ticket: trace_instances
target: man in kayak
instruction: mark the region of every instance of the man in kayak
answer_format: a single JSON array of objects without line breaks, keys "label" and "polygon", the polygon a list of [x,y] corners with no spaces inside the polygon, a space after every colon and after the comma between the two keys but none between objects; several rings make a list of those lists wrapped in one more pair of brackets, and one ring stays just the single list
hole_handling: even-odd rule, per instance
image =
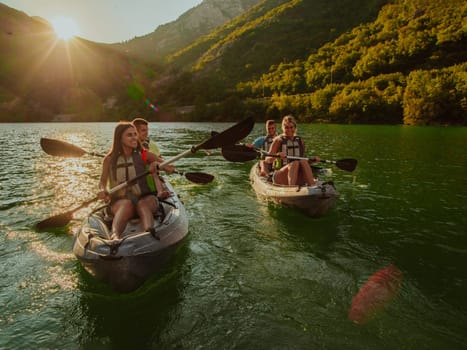
[{"label": "man in kayak", "polygon": [[[149,133],[149,125],[148,121],[142,118],[134,118],[132,123],[135,127],[137,131],[139,140],[143,148],[148,150],[156,155],[162,159],[158,145],[156,143],[149,139],[148,135]],[[163,183],[163,179],[158,176],[154,176],[154,180],[159,199],[163,199],[167,198],[170,194],[166,187]]]},{"label": "man in kayak", "polygon": [[160,157],[160,151],[158,146],[156,143],[149,139],[149,125],[148,121],[142,118],[134,118],[132,122],[136,129],[137,130],[139,139],[144,148],[148,149],[149,150],[156,155]]},{"label": "man in kayak", "polygon": [[[118,191],[110,196],[106,190],[108,183],[111,188],[129,180],[140,174],[145,172],[147,167],[152,174],[157,174],[159,170],[158,165],[164,160],[149,151],[142,152],[135,127],[130,122],[120,122],[115,129],[111,151],[104,157],[100,180],[98,197],[110,203],[110,210],[113,215],[111,239],[121,238],[122,233],[125,229],[127,222],[137,214],[141,221],[141,226],[148,231],[154,230],[154,215],[158,209],[158,200],[155,192],[151,190],[151,186],[148,181],[148,177],[143,178],[132,184]],[[171,171],[170,164],[162,170]],[[143,153],[146,153],[144,160]]]},{"label": "man in kayak", "polygon": [[[282,123],[282,127],[283,133],[274,138],[273,142],[270,149],[270,153],[279,155],[281,158],[270,157],[266,157],[265,161],[270,164],[274,164],[275,171],[273,175],[273,182],[277,184],[290,185],[315,185],[315,181],[310,164],[307,159],[291,160],[287,156],[304,157],[305,153],[305,145],[303,141],[297,134],[297,127],[296,122],[293,116],[289,115],[283,118]],[[314,162],[320,162],[320,157],[315,157]]]},{"label": "man in kayak", "polygon": [[[277,136],[277,129],[276,124],[274,120],[267,120],[265,125],[267,134],[265,136],[261,136],[255,139],[252,144],[245,145],[252,148],[261,149],[263,150],[268,153],[273,142],[273,138]],[[260,162],[260,176],[266,176],[270,173],[271,169],[270,164],[266,163],[263,158]]]}]

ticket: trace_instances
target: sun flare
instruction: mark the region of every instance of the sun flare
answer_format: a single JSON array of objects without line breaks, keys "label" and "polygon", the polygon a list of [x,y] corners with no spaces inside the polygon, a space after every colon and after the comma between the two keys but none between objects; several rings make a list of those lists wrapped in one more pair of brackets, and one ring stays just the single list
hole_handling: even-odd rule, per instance
[{"label": "sun flare", "polygon": [[68,40],[78,35],[79,35],[79,28],[75,21],[68,17],[57,17],[53,19],[52,18],[51,22],[57,37],[64,40]]}]

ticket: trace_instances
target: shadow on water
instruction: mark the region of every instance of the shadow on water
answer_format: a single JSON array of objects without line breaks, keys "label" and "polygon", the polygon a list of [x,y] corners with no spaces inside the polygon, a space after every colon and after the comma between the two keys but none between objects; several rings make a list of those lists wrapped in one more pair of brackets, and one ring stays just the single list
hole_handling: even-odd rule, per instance
[{"label": "shadow on water", "polygon": [[332,208],[326,217],[318,218],[312,218],[297,210],[269,203],[267,204],[268,214],[277,221],[277,224],[283,227],[282,233],[286,239],[304,248],[308,248],[316,255],[321,258],[325,258],[328,253],[332,251],[332,247],[338,238],[338,231],[335,224],[335,214]]},{"label": "shadow on water", "polygon": [[173,317],[177,315],[176,310],[181,299],[181,291],[183,290],[184,270],[183,266],[188,254],[188,249],[186,241],[171,259],[140,288],[130,293],[122,294],[114,292],[107,286],[97,281],[85,271],[81,265],[77,263],[77,272],[79,276],[79,287],[82,293],[79,301],[76,305],[77,309],[69,319],[71,327],[80,329],[80,335],[78,339],[81,348],[136,349],[151,349],[160,345],[164,334]]}]

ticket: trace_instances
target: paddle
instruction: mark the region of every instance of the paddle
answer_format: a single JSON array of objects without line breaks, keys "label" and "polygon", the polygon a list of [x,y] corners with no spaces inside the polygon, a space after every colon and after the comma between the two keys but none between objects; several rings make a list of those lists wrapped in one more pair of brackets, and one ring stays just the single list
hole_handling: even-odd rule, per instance
[{"label": "paddle", "polygon": [[70,143],[63,141],[47,138],[40,138],[40,144],[43,150],[48,154],[53,156],[72,157],[81,157],[86,154],[99,157],[104,157],[104,155],[102,154],[92,152],[88,152],[81,148]]},{"label": "paddle", "polygon": [[249,117],[227,129],[219,133],[217,132],[212,132],[211,137],[207,139],[201,143],[195,146],[193,146],[189,149],[172,158],[161,163],[158,167],[162,169],[163,167],[176,161],[190,154],[190,153],[194,154],[201,149],[207,150],[216,148],[220,148],[234,144],[240,140],[244,138],[250,133],[254,126],[254,118]]},{"label": "paddle", "polygon": [[194,153],[199,150],[202,149],[206,150],[211,149],[233,145],[238,141],[244,138],[250,133],[254,126],[254,120],[250,117],[219,133],[215,132],[211,132],[211,137],[206,140],[200,144],[192,147],[188,150],[175,157],[168,161],[164,162],[160,164],[160,168],[167,164],[169,164],[187,155],[187,154]]},{"label": "paddle", "polygon": [[[183,157],[200,149],[211,149],[233,144],[247,136],[251,131],[254,125],[254,120],[251,118],[247,118],[241,122],[227,129],[220,133],[213,135],[209,138],[200,144],[192,147],[188,150],[160,164],[159,167],[162,168],[166,165],[170,164]],[[71,221],[73,213],[98,200],[97,196],[87,201],[86,201],[79,206],[62,214],[59,214],[44,220],[35,225],[38,230],[43,230],[54,227],[63,227]],[[150,173],[147,171],[127,181],[112,188],[108,193],[111,194],[119,190],[128,186]],[[207,181],[206,173],[200,177],[204,177]]]},{"label": "paddle", "polygon": [[175,171],[174,173],[179,175],[184,176],[190,181],[197,184],[207,184],[213,181],[214,177],[213,175],[205,173],[199,172],[190,172],[186,173]]},{"label": "paddle", "polygon": [[[92,152],[88,152],[81,148],[75,145],[71,144],[67,142],[54,139],[46,138],[41,138],[40,143],[43,150],[48,154],[53,156],[70,157],[80,157],[86,154],[99,157],[105,157],[105,155],[97,153]],[[190,181],[194,183],[201,184],[206,184],[212,182],[214,178],[212,175],[204,173],[199,172],[187,173],[179,172],[175,171],[174,173],[184,176]]]},{"label": "paddle", "polygon": [[[244,162],[253,160],[257,158],[261,155],[273,157],[279,157],[279,155],[272,154],[251,148],[247,146],[243,145],[230,145],[222,148],[222,154],[225,159],[234,162]],[[320,162],[325,163],[330,163],[335,165],[339,168],[343,170],[351,172],[354,171],[357,165],[357,160],[355,159],[328,160],[321,159]],[[309,161],[314,161],[313,158],[298,157],[292,156],[287,156],[288,159],[303,159]]]}]

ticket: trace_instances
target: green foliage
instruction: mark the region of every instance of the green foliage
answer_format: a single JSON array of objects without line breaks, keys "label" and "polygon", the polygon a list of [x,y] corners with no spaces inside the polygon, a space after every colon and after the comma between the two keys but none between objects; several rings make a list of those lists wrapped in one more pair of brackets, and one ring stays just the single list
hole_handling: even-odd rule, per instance
[{"label": "green foliage", "polygon": [[[294,64],[282,64],[271,66],[270,70],[254,80],[237,84],[238,92],[246,96],[266,97],[271,96],[269,109],[291,112],[301,119],[351,123],[461,124],[466,125],[465,114],[466,98],[465,71],[467,35],[465,24],[467,4],[461,0],[438,2],[422,0],[396,0],[384,6],[375,21],[360,25],[321,47],[302,61],[297,60]],[[303,105],[298,105],[296,96],[305,96],[309,94],[311,103],[301,97]]]},{"label": "green foliage", "polygon": [[130,83],[127,88],[127,95],[135,100],[141,100],[144,96],[144,89],[140,84],[134,83]]},{"label": "green foliage", "polygon": [[369,79],[368,81],[351,83],[347,85],[334,96],[329,108],[330,121],[351,123],[386,124],[401,124],[401,110],[402,89],[397,83],[398,76],[379,76],[375,79]]},{"label": "green foliage", "polygon": [[316,91],[310,94],[310,100],[312,107],[312,113],[315,118],[320,121],[326,122],[330,122],[329,110],[335,96],[343,89],[344,85],[332,84],[328,84],[322,89]]},{"label": "green foliage", "polygon": [[452,124],[467,125],[467,63],[446,69],[425,71],[414,71],[409,74],[403,100],[404,110],[404,124],[415,125],[448,124]]}]

